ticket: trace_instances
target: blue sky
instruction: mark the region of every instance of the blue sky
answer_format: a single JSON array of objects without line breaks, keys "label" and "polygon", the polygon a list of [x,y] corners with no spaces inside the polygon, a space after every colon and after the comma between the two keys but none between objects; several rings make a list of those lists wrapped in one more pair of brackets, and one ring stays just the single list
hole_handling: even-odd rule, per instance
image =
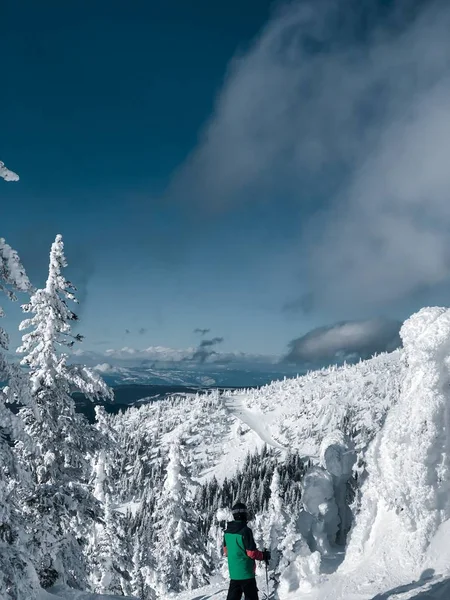
[{"label": "blue sky", "polygon": [[[2,8],[0,51],[4,63],[0,108],[0,159],[22,176],[19,183],[1,185],[2,235],[18,250],[32,280],[38,285],[44,280],[48,249],[56,232],[64,235],[71,277],[81,290],[81,331],[86,334],[86,348],[166,346],[181,348],[198,344],[195,327],[210,328],[213,336],[224,336],[223,350],[273,354],[285,352],[289,341],[321,325],[349,319],[404,316],[422,304],[446,299],[449,249],[443,231],[447,223],[447,166],[439,161],[446,138],[435,140],[448,108],[446,58],[450,55],[444,25],[449,14],[445,4],[429,2],[428,8],[392,15],[383,1],[345,2],[346,11],[336,15],[336,2],[294,2],[282,10],[263,0],[175,2],[24,2],[7,1]],[[12,309],[8,320],[18,319],[18,310]],[[397,170],[391,164],[401,156]]]}]

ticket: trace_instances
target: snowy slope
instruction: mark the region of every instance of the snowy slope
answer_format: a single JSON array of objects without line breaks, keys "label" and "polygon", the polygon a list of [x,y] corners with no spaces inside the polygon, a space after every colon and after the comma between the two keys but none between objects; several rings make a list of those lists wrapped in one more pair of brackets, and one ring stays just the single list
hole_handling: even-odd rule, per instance
[{"label": "snowy slope", "polygon": [[316,371],[295,379],[287,379],[243,394],[238,392],[225,394],[225,402],[233,402],[226,397],[238,397],[241,404],[248,411],[239,416],[244,422],[248,421],[248,416],[254,414],[253,425],[264,422],[264,428],[275,443],[285,448],[295,448],[306,455],[318,456],[323,436],[338,429],[350,429],[354,432],[357,450],[363,452],[367,445],[381,427],[388,409],[395,403],[399,396],[404,370],[401,350],[390,354],[384,354],[356,365],[330,368]]},{"label": "snowy slope", "polygon": [[[219,481],[232,476],[242,467],[247,453],[268,444],[282,458],[289,449],[295,449],[320,465],[324,462],[323,443],[340,432],[352,436],[358,458],[358,468],[364,469],[359,507],[343,560],[337,569],[332,567],[333,555],[322,562],[303,543],[292,553],[281,576],[279,600],[362,600],[396,598],[426,598],[436,600],[450,597],[450,374],[450,309],[427,308],[412,316],[404,325],[401,332],[405,349],[355,365],[318,371],[295,379],[276,382],[261,389],[173,399],[131,410],[120,418],[123,426],[141,430],[143,439],[158,440],[158,449],[164,449],[181,435],[187,448],[194,477],[204,481],[215,476]],[[225,598],[224,582],[220,579],[206,589],[180,595],[179,600]]]},{"label": "snowy slope", "polygon": [[137,598],[121,596],[107,595],[96,594],[84,592],[72,589],[66,586],[58,585],[47,591],[42,590],[38,596],[38,600],[138,600]]},{"label": "snowy slope", "polygon": [[[279,448],[292,444],[304,451],[316,453],[326,432],[344,426],[349,418],[356,435],[358,452],[364,455],[368,474],[363,485],[361,504],[342,565],[333,573],[307,571],[312,559],[301,553],[290,562],[287,586],[279,588],[279,600],[384,600],[391,599],[442,600],[450,598],[450,423],[450,309],[431,308],[422,310],[405,323],[401,332],[404,344],[404,351],[381,357],[353,368],[312,374],[298,380],[281,382],[258,391],[227,396],[224,400],[226,410],[262,440]],[[180,595],[178,600],[225,600],[227,586],[220,580],[206,589]],[[260,589],[265,590],[264,580],[259,578]]]},{"label": "snowy slope", "polygon": [[281,452],[294,449],[318,460],[323,437],[339,428],[354,433],[356,448],[361,455],[383,424],[387,411],[398,399],[404,370],[401,351],[382,355],[356,365],[325,369],[296,378],[273,383],[256,390],[219,393],[214,391],[210,395],[179,397],[131,409],[119,418],[122,427],[137,433],[142,445],[152,445],[156,435],[163,449],[180,436],[186,441],[194,476],[204,480],[215,476],[220,481],[233,475],[243,464],[247,454],[267,444]]}]

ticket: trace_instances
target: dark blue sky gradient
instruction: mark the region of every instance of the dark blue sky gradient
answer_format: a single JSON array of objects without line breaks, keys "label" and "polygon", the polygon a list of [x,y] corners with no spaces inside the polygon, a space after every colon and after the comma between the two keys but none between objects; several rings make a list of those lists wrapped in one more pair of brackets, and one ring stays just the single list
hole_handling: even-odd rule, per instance
[{"label": "dark blue sky gradient", "polygon": [[[238,210],[227,216],[196,214],[182,203],[170,204],[160,197],[172,173],[196,144],[197,137],[213,108],[229,62],[236,52],[244,51],[270,15],[270,3],[260,0],[204,2],[54,2],[37,3],[32,0],[19,3],[8,1],[2,5],[0,52],[6,63],[0,97],[1,130],[0,147],[2,159],[21,174],[19,185],[1,185],[2,202],[9,207],[2,216],[2,234],[18,249],[33,281],[39,286],[44,278],[49,244],[58,230],[64,235],[71,274],[83,297],[81,329],[89,329],[86,344],[101,338],[118,345],[125,329],[150,328],[147,340],[126,338],[128,343],[182,345],[196,342],[190,331],[197,326],[211,327],[220,335],[227,328],[229,348],[273,350],[262,331],[258,341],[244,329],[258,329],[258,311],[278,310],[282,300],[263,293],[268,282],[260,282],[260,291],[253,288],[263,269],[258,253],[271,233],[274,216],[287,226],[291,219],[272,207]],[[277,350],[285,344],[281,333]]]},{"label": "dark blue sky gradient", "polygon": [[[86,334],[86,347],[167,345],[180,348],[197,344],[193,331],[197,327],[211,328],[214,335],[225,337],[222,349],[281,354],[290,340],[334,317],[318,313],[286,314],[281,307],[303,293],[302,272],[299,266],[298,239],[303,217],[321,209],[326,198],[311,196],[305,187],[301,204],[281,184],[275,200],[238,205],[227,211],[204,210],[207,198],[199,204],[184,201],[182,192],[175,198],[164,193],[174,173],[192,151],[212,113],[233,56],[245,52],[270,17],[275,6],[267,0],[125,1],[3,0],[0,18],[0,55],[2,59],[2,82],[0,88],[0,159],[22,176],[18,184],[1,183],[2,234],[19,252],[30,276],[37,286],[45,280],[48,249],[56,233],[63,233],[70,266],[68,273],[81,292],[81,331]],[[344,34],[361,40],[393,2],[365,0],[353,4],[362,14],[357,30]],[[15,342],[13,326],[19,317],[18,309],[11,309],[8,317]],[[137,333],[140,327],[148,330],[144,336]]]}]

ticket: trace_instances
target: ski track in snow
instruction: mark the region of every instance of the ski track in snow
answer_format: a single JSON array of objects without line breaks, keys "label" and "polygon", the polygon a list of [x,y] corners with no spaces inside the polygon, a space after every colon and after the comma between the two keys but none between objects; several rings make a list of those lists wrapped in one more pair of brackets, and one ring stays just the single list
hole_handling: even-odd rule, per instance
[{"label": "ski track in snow", "polygon": [[63,585],[57,585],[47,591],[43,590],[38,594],[38,600],[139,600],[138,598],[126,596],[108,595],[96,594],[73,589]]},{"label": "ski track in snow", "polygon": [[245,407],[243,397],[239,396],[233,396],[226,399],[225,404],[226,407],[229,412],[253,430],[266,444],[280,450],[285,451],[288,449],[275,441],[270,434],[267,425],[267,416],[254,410],[251,410]]}]

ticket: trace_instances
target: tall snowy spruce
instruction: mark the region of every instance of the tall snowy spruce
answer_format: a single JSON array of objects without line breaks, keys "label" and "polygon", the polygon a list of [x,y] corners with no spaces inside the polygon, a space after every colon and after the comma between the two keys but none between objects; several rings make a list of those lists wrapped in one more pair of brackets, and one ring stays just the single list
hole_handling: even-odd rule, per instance
[{"label": "tall snowy spruce", "polygon": [[268,504],[268,509],[263,518],[263,523],[262,527],[264,546],[271,549],[272,553],[272,566],[277,566],[280,559],[280,550],[279,546],[286,534],[287,517],[282,496],[280,477],[278,468],[275,468],[273,474],[270,486],[270,498]]},{"label": "tall snowy spruce", "polygon": [[127,522],[126,516],[114,509],[111,494],[111,486],[114,475],[111,458],[114,444],[117,444],[117,433],[109,425],[105,409],[101,406],[95,406],[96,420],[95,427],[100,436],[99,442],[100,446],[95,459],[94,470],[94,495],[103,508],[102,518],[94,524],[88,548],[89,572],[89,580],[92,591],[103,594],[127,595],[131,593],[131,579],[132,563],[131,556],[132,548],[126,532]]},{"label": "tall snowy spruce", "polygon": [[[36,574],[28,557],[25,532],[23,526],[23,516],[20,509],[20,498],[29,493],[28,483],[24,474],[20,469],[12,450],[12,444],[20,439],[23,447],[30,448],[30,440],[24,433],[20,419],[10,411],[7,404],[11,402],[24,403],[30,400],[23,375],[17,367],[9,363],[1,350],[8,350],[8,337],[4,329],[0,327],[0,381],[2,386],[0,390],[0,539],[0,598],[7,600],[32,600],[37,596],[38,583]],[[17,253],[0,237],[0,289],[10,300],[16,300],[14,291],[25,292],[30,291],[30,284]],[[0,306],[0,317],[4,314]]]},{"label": "tall snowy spruce", "polygon": [[87,581],[85,553],[93,524],[101,515],[101,505],[95,498],[90,487],[91,461],[95,453],[95,432],[83,416],[75,412],[75,405],[70,393],[77,390],[92,399],[111,396],[109,388],[98,376],[85,367],[68,364],[68,354],[62,350],[71,347],[83,337],[72,333],[71,325],[78,318],[68,305],[68,301],[76,302],[74,286],[61,274],[66,263],[62,238],[59,234],[51,247],[49,273],[45,288],[35,291],[28,304],[23,306],[24,312],[33,315],[21,323],[20,330],[31,330],[22,336],[23,344],[17,351],[25,355],[20,363],[28,368],[32,396],[37,410],[25,407],[20,410],[26,432],[34,442],[34,448],[19,444],[18,452],[23,465],[29,469],[34,485],[34,492],[27,500],[25,507],[33,557],[43,588],[58,580],[76,588],[84,587]]},{"label": "tall snowy spruce", "polygon": [[155,541],[153,553],[156,589],[161,594],[195,588],[206,584],[211,570],[210,559],[197,524],[198,518],[192,505],[192,500],[189,487],[189,481],[181,454],[182,450],[178,442],[170,446],[166,477],[161,494],[156,506]]}]

